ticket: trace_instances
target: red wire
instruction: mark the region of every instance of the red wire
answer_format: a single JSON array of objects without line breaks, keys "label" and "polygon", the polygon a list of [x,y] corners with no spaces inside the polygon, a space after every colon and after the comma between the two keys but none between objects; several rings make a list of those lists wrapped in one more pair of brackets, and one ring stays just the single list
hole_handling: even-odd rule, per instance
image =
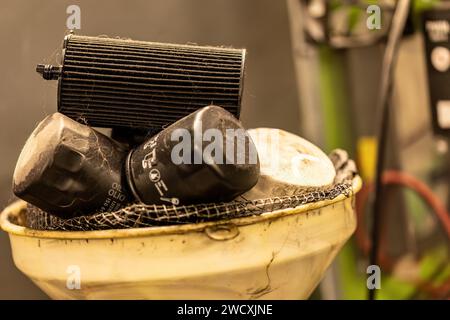
[{"label": "red wire", "polygon": [[[406,173],[392,170],[388,170],[383,173],[382,182],[386,185],[398,185],[406,187],[416,192],[432,209],[441,223],[448,238],[450,241],[450,215],[443,204],[430,188],[421,181],[414,177]],[[373,184],[370,182],[358,196],[357,212],[360,223],[364,221],[364,209],[369,195],[373,189]],[[365,248],[369,240],[365,234],[363,228],[358,228],[356,236],[364,245]]]},{"label": "red wire", "polygon": [[[383,185],[397,185],[409,188],[417,193],[431,208],[440,222],[449,240],[450,240],[450,216],[444,205],[428,186],[418,179],[406,173],[393,170],[388,170],[383,173],[382,180]],[[358,220],[358,226],[355,235],[357,243],[361,250],[367,255],[370,250],[371,244],[364,227],[364,216],[365,208],[368,198],[374,187],[373,183],[368,183],[357,196],[356,209]],[[432,294],[438,292],[446,292],[450,287],[450,281],[447,281],[436,288],[425,283],[419,286],[426,291],[431,291]],[[380,264],[384,265],[387,269],[391,269],[393,263],[384,250],[380,248],[379,256]]]}]

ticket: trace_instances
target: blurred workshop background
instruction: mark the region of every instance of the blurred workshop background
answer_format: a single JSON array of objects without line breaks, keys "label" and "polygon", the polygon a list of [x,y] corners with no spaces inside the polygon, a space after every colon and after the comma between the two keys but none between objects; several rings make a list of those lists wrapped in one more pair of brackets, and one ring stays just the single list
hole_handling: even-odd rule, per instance
[{"label": "blurred workshop background", "polygon": [[[357,203],[359,226],[354,236],[341,253],[312,297],[326,299],[364,299],[366,295],[366,271],[370,242],[367,225],[377,149],[377,105],[383,52],[396,1],[248,0],[128,0],[73,1],[49,0],[1,0],[0,5],[1,74],[0,79],[0,144],[2,152],[0,171],[0,209],[14,200],[11,190],[11,182],[15,164],[24,142],[39,121],[56,110],[57,82],[45,81],[35,72],[36,64],[57,62],[63,38],[67,31],[68,5],[78,5],[81,10],[81,27],[77,34],[118,36],[139,40],[207,45],[221,45],[247,49],[247,61],[241,119],[246,127],[275,127],[299,134],[315,143],[327,152],[339,147],[348,150],[357,163],[365,184]],[[426,37],[422,27],[422,15],[429,10],[445,10],[450,20],[448,1],[414,0],[404,33],[395,70],[387,162],[386,192],[383,201],[384,224],[380,248],[380,266],[383,272],[381,298],[403,299],[447,297],[450,291],[449,240],[445,227],[450,205],[450,184],[449,127],[436,128],[450,120],[437,121],[434,104],[438,100],[450,100],[449,90],[434,90],[429,88],[449,86],[449,70],[445,69],[446,79],[429,71]],[[16,269],[13,263],[7,234],[0,231],[0,299],[47,299],[46,295]],[[380,25],[369,31],[367,19],[375,12],[366,10],[371,3],[381,7]],[[444,206],[444,217],[435,210]]]}]

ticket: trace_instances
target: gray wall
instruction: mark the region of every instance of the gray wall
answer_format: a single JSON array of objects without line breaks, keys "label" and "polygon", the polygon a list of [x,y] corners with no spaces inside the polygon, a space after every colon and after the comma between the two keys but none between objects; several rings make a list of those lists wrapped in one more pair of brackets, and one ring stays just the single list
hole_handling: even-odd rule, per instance
[{"label": "gray wall", "polygon": [[[299,133],[297,97],[294,70],[291,54],[288,17],[284,1],[262,0],[182,0],[72,1],[50,0],[43,1],[1,0],[0,5],[0,145],[1,149],[0,168],[0,208],[12,201],[11,180],[15,162],[26,139],[36,125],[44,116],[56,111],[56,84],[42,80],[34,71],[37,63],[54,62],[66,30],[66,7],[71,4],[78,4],[81,8],[81,34],[118,36],[141,40],[181,43],[191,42],[212,45],[225,45],[248,48],[247,64],[242,119],[247,127],[267,126],[280,128]],[[13,264],[7,235],[0,231],[0,299],[22,299],[45,298],[46,296],[18,271]]]}]

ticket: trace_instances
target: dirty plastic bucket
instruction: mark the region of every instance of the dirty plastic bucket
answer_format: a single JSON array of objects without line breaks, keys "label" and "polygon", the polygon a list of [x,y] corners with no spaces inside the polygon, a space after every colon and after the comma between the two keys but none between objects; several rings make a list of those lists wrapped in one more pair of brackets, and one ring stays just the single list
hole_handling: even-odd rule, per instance
[{"label": "dirty plastic bucket", "polygon": [[353,181],[353,193],[348,197],[342,194],[332,200],[327,200],[259,215],[217,222],[129,229],[94,231],[39,231],[23,227],[12,222],[26,206],[25,202],[19,201],[12,204],[3,211],[0,217],[0,227],[9,234],[13,257],[16,266],[53,299],[285,299],[307,299],[318,284],[327,268],[356,228],[356,216],[354,210],[354,194],[361,188],[361,180],[357,176]]}]

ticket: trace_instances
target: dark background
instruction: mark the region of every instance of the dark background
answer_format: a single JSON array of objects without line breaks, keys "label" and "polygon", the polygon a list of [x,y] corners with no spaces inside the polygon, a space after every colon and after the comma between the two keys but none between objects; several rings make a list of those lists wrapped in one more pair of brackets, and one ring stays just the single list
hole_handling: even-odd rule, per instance
[{"label": "dark background", "polygon": [[[299,112],[289,28],[288,14],[285,1],[263,0],[166,0],[162,1],[136,0],[67,1],[55,0],[35,1],[13,0],[0,0],[0,148],[0,209],[14,200],[11,191],[11,184],[15,163],[26,139],[41,119],[56,111],[56,82],[43,81],[35,71],[36,63],[54,63],[66,31],[67,7],[73,3],[81,7],[81,29],[76,33],[86,35],[102,35],[126,37],[139,40],[180,43],[196,43],[202,45],[224,45],[239,48],[245,47],[248,51],[241,120],[248,128],[263,126],[281,128],[295,133],[299,132]],[[7,234],[0,231],[0,299],[26,299],[47,298],[44,294],[16,269],[13,263]]]}]

